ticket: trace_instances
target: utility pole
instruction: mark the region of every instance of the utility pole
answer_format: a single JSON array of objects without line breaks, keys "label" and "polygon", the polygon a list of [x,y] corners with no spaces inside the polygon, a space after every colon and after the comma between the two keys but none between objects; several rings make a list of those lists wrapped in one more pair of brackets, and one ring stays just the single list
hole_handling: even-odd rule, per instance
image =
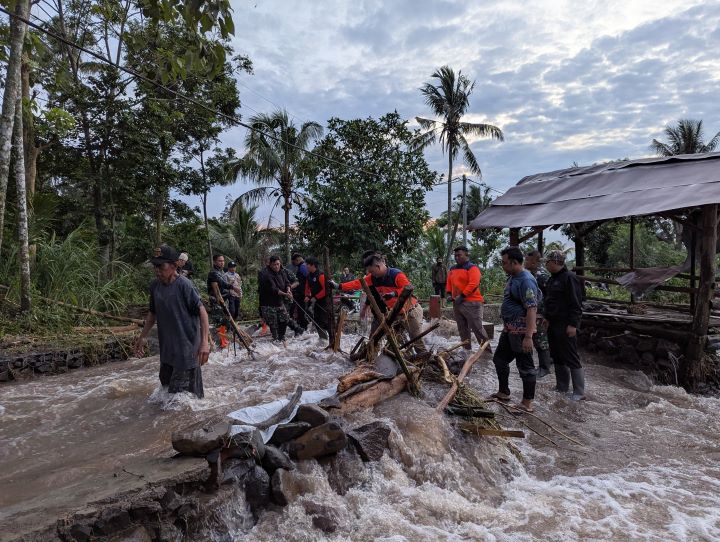
[{"label": "utility pole", "polygon": [[466,194],[467,176],[463,173],[462,180],[462,202],[463,224],[463,246],[467,247],[467,209]]}]

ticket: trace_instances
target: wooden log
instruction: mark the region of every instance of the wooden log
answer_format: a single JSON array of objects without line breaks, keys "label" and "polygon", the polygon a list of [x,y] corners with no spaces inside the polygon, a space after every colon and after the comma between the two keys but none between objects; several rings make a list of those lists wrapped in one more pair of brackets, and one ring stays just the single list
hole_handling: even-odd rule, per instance
[{"label": "wooden log", "polygon": [[81,307],[68,303],[41,296],[36,296],[40,299],[47,302],[58,305],[80,312],[103,318],[109,319],[117,321],[133,323],[139,326],[144,326],[144,320],[120,316]]},{"label": "wooden log", "polygon": [[[405,304],[407,300],[412,294],[413,290],[413,286],[405,286],[392,310],[384,316],[384,325],[379,325],[370,338],[370,342],[373,346],[377,345],[385,334],[387,329],[391,329],[401,312],[402,308]],[[383,321],[382,317],[379,321]]]},{"label": "wooden log", "polygon": [[373,296],[363,276],[360,280],[361,285],[367,297],[374,315],[385,329],[386,334],[393,354],[400,365],[403,372],[407,379],[408,387],[412,395],[419,396],[419,390],[412,374],[409,370],[398,344],[394,333],[387,324],[377,303]]},{"label": "wooden log", "polygon": [[623,331],[628,331],[640,334],[669,339],[684,345],[689,338],[689,334],[685,332],[672,330],[659,326],[644,325],[631,322],[608,321],[599,319],[593,320],[586,320],[584,316],[582,328],[584,329],[593,327]]},{"label": "wooden log", "polygon": [[495,418],[495,412],[481,407],[448,405],[445,410],[446,413],[457,416],[470,417],[491,418]]},{"label": "wooden log", "polygon": [[436,411],[441,412],[446,408],[455,395],[458,389],[460,383],[462,383],[472,367],[473,364],[479,359],[482,354],[490,345],[490,341],[485,341],[479,349],[466,360],[457,379],[454,381],[450,390],[437,406]]},{"label": "wooden log", "polygon": [[716,268],[716,257],[718,214],[718,204],[711,204],[702,206],[702,214],[701,221],[702,233],[700,245],[700,275],[693,320],[685,361],[681,369],[681,377],[685,386],[692,389],[705,378],[702,367],[702,361],[707,337],[710,318],[711,306],[714,295]]},{"label": "wooden log", "polygon": [[382,401],[388,399],[397,395],[406,388],[408,381],[407,377],[403,374],[396,377],[391,380],[379,381],[374,385],[343,400],[340,409],[342,413],[345,413],[360,409],[369,408]]},{"label": "wooden log", "polygon": [[511,438],[525,438],[524,432],[519,430],[508,430],[492,428],[480,427],[471,422],[462,422],[458,424],[461,431],[473,434],[477,436],[493,436]]},{"label": "wooden log", "polygon": [[[695,293],[697,290],[697,288],[691,288],[687,287],[675,286],[658,285],[653,289],[660,291],[665,291],[683,293]],[[619,285],[620,284],[617,280],[613,279],[605,278],[582,276],[582,280],[590,282],[600,283],[611,284]]]},{"label": "wooden log", "polygon": [[440,323],[436,322],[427,329],[415,337],[411,339],[400,345],[400,349],[403,350],[407,348],[417,341],[421,339],[439,327]]},{"label": "wooden log", "polygon": [[139,325],[135,324],[131,324],[124,326],[77,326],[72,328],[74,332],[83,333],[94,333],[98,332],[119,333],[124,333],[133,331],[137,331]]},{"label": "wooden log", "polygon": [[356,385],[367,381],[374,380],[384,377],[385,375],[366,366],[364,367],[359,367],[350,373],[349,373],[338,378],[339,382],[337,389],[337,393],[342,393]]},{"label": "wooden log", "polygon": [[334,339],[332,348],[334,352],[338,352],[340,349],[340,345],[341,339],[348,313],[345,309],[341,309],[339,314],[335,331]]}]

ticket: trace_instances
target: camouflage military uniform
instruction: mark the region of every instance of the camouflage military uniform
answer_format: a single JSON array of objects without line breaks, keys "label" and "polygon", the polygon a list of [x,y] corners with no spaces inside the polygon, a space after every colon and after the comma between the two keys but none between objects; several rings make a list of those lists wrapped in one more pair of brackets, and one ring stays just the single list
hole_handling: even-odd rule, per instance
[{"label": "camouflage military uniform", "polygon": [[541,268],[534,275],[539,289],[542,294],[538,307],[536,332],[533,336],[533,342],[538,355],[540,367],[549,371],[551,362],[549,351],[549,343],[547,331],[548,327],[548,323],[543,316],[544,310],[544,300],[548,279],[551,277],[545,269]]}]

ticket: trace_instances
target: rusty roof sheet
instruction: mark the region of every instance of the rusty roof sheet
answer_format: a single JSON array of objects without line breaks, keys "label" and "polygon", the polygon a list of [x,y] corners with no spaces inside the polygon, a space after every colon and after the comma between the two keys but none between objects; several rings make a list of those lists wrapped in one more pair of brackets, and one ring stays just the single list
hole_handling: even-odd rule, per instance
[{"label": "rusty roof sheet", "polygon": [[630,216],[646,215],[712,203],[720,203],[720,152],[615,162],[593,166],[564,169],[525,177],[476,217],[469,225],[470,229],[497,227],[524,227],[593,221]]}]

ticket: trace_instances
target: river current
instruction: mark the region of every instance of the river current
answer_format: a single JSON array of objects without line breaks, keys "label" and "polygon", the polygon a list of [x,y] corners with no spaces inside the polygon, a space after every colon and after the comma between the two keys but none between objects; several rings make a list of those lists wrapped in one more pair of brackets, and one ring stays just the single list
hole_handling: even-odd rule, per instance
[{"label": "river current", "polygon": [[[553,375],[538,382],[536,414],[583,445],[574,444],[535,419],[499,414],[498,421],[506,428],[526,430],[527,439],[511,439],[521,454],[514,454],[501,438],[461,436],[446,417],[434,413],[437,397],[429,394],[419,401],[404,394],[378,405],[373,411],[354,414],[353,424],[382,418],[393,427],[389,449],[378,463],[364,465],[352,487],[342,496],[329,485],[325,470],[315,462],[304,462],[297,468],[306,493],[281,511],[265,511],[254,526],[241,496],[217,512],[228,528],[204,533],[201,540],[459,541],[604,540],[720,540],[720,399],[689,395],[679,388],[653,385],[644,374],[586,360],[588,400],[577,404],[553,392]],[[353,367],[344,356],[323,351],[316,334],[290,340],[286,349],[258,340],[259,355],[253,362],[244,354],[216,353],[203,370],[206,398],[200,401],[187,395],[170,396],[157,386],[158,358],[125,361],[0,387],[0,525],[7,529],[1,539],[16,531],[18,522],[40,522],[80,508],[87,502],[122,489],[123,476],[130,478],[143,460],[171,457],[170,432],[204,416],[273,400],[290,394],[299,383],[307,390],[325,388]],[[495,391],[496,379],[489,355],[475,365],[468,382],[483,395]],[[329,535],[314,528],[307,510],[308,500],[335,510],[338,529]],[[433,334],[426,343],[446,347],[459,339]],[[513,367],[510,384],[516,399],[520,399],[520,381]],[[358,337],[343,336],[343,349],[349,351]],[[553,443],[527,429],[524,422],[551,439]]]}]

